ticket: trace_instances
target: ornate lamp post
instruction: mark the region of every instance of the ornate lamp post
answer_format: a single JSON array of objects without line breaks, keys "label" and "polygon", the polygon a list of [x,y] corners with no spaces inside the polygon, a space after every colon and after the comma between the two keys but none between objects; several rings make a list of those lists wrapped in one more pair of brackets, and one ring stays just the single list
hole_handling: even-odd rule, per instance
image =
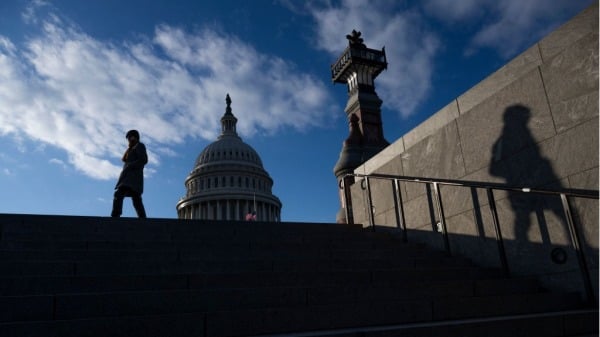
[{"label": "ornate lamp post", "polygon": [[[354,181],[342,181],[345,174],[353,172],[355,168],[362,164],[390,144],[384,139],[381,115],[381,101],[375,91],[374,79],[387,67],[385,48],[378,50],[367,48],[361,37],[361,33],[354,30],[346,37],[349,41],[349,45],[338,59],[331,67],[331,76],[334,83],[347,83],[348,99],[345,109],[349,125],[349,136],[343,143],[339,158],[333,170],[340,187],[344,184],[348,186]],[[340,188],[340,198],[342,205],[336,216],[336,222],[341,223],[347,222],[344,206],[344,196]]]}]

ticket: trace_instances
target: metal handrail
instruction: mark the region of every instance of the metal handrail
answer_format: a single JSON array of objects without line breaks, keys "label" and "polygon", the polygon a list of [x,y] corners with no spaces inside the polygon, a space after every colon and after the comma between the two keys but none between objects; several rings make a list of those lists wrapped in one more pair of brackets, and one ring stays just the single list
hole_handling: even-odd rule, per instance
[{"label": "metal handrail", "polygon": [[352,177],[362,178],[367,177],[381,179],[397,180],[400,181],[422,183],[437,183],[441,185],[445,185],[480,188],[490,188],[496,190],[514,191],[518,192],[544,194],[550,194],[557,195],[564,194],[570,197],[574,197],[594,199],[599,199],[599,190],[577,189],[566,188],[558,190],[554,190],[526,187],[519,187],[501,183],[496,183],[475,181],[437,178],[432,178],[394,175],[382,174],[368,174],[349,173],[343,178]]},{"label": "metal handrail", "polygon": [[577,257],[588,301],[592,303],[597,302],[593,291],[592,282],[578,229],[573,219],[572,211],[569,202],[570,197],[574,198],[599,199],[600,194],[599,190],[577,189],[560,189],[554,190],[537,188],[513,186],[508,184],[461,180],[405,176],[382,174],[369,174],[349,173],[342,178],[340,186],[343,192],[347,223],[354,224],[350,189],[346,189],[347,182],[354,182],[354,178],[362,178],[361,187],[366,193],[369,223],[372,229],[375,230],[373,206],[370,179],[383,179],[392,181],[394,205],[397,227],[402,229],[403,241],[407,242],[407,231],[399,182],[406,182],[427,184],[433,187],[433,193],[435,197],[435,206],[438,218],[438,230],[442,233],[447,254],[451,255],[449,240],[443,208],[442,198],[439,187],[443,185],[473,188],[486,190],[496,237],[500,260],[505,275],[509,277],[510,273],[505,250],[493,191],[498,190],[522,193],[544,195],[552,195],[560,197],[568,229]]}]

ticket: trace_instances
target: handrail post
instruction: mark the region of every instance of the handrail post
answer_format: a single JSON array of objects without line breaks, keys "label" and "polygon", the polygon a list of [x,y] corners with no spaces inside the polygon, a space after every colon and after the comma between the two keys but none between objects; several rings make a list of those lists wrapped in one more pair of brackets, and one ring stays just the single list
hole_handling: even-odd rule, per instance
[{"label": "handrail post", "polygon": [[572,243],[576,252],[581,273],[586,293],[587,300],[591,303],[596,303],[596,301],[589,272],[586,261],[582,243],[578,231],[577,227],[573,220],[571,209],[567,197],[564,193],[561,193],[560,196],[563,208],[569,231],[571,235]]},{"label": "handrail post", "polygon": [[340,182],[343,191],[344,205],[346,216],[346,223],[353,226],[354,222],[352,204],[352,198],[351,194],[352,194],[349,184],[348,184],[351,178],[345,175]]},{"label": "handrail post", "polygon": [[373,209],[371,191],[369,179],[369,176],[365,176],[364,180],[366,189],[367,205],[368,209],[367,211],[369,218],[369,223],[373,231],[375,231],[375,227]]},{"label": "handrail post", "polygon": [[450,247],[448,234],[446,225],[445,218],[442,205],[440,189],[439,188],[438,182],[433,182],[432,184],[434,188],[435,199],[436,203],[436,208],[438,213],[439,219],[440,224],[441,224],[444,243],[445,248],[448,255],[451,256],[451,252]]},{"label": "handrail post", "polygon": [[399,180],[395,178],[392,182],[394,199],[394,206],[396,221],[397,228],[401,228],[403,234],[402,236],[403,242],[407,242],[407,232],[403,207],[401,190],[399,184]]},{"label": "handrail post", "polygon": [[486,188],[488,200],[495,232],[499,255],[503,271],[506,277],[510,276],[510,272],[507,259],[500,226],[498,216],[495,200],[493,194],[493,190],[490,188]]}]

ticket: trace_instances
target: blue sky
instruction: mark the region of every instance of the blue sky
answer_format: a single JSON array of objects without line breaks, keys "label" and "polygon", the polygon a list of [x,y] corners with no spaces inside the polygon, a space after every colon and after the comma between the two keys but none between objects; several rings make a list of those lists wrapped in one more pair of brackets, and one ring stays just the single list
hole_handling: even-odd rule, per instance
[{"label": "blue sky", "polygon": [[[344,36],[354,29],[361,31],[367,47],[379,49],[385,45],[389,66],[376,80],[376,90],[383,101],[382,112],[385,138],[391,143],[593,2],[592,0],[424,0],[420,1],[368,0],[322,1],[264,0],[248,1],[140,0],[60,0],[50,1],[2,0],[0,6],[0,213],[19,213],[109,216],[114,184],[121,169],[120,158],[126,146],[125,131],[138,128],[151,156],[146,169],[144,201],[149,217],[176,218],[175,204],[185,193],[184,182],[201,150],[218,136],[227,93],[231,94],[233,112],[238,119],[238,132],[244,141],[256,149],[274,182],[273,193],[283,201],[282,221],[333,222],[339,206],[336,182],[332,170],[348,130],[345,114],[346,87],[331,84],[329,67],[348,44]],[[125,200],[124,216],[136,216],[129,199]]]}]

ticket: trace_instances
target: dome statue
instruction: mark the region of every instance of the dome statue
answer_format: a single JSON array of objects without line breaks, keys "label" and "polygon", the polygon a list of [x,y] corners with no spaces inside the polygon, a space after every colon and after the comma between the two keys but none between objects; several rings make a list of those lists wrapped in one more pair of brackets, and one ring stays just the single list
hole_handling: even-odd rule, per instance
[{"label": "dome statue", "polygon": [[272,192],[273,181],[264,168],[260,157],[256,151],[239,137],[236,130],[237,119],[231,111],[231,99],[228,93],[226,99],[226,110],[221,120],[222,130],[216,141],[208,145],[198,156],[191,172],[185,180],[186,194],[176,205],[177,212],[180,219],[233,220],[244,220],[247,214],[254,212],[256,221],[266,221],[275,222],[280,221],[281,202]]}]

